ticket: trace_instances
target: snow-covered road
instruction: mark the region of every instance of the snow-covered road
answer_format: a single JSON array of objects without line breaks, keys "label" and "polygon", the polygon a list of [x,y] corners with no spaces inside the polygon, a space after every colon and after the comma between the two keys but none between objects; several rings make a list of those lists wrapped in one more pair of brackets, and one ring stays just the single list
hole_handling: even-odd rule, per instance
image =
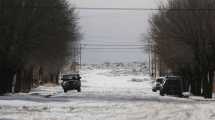
[{"label": "snow-covered road", "polygon": [[155,93],[151,92],[151,82],[150,78],[144,75],[133,75],[117,74],[111,73],[111,70],[97,69],[86,69],[81,72],[83,78],[82,83],[82,92],[78,93],[75,91],[71,91],[65,94],[60,86],[42,86],[36,89],[32,90],[32,92],[28,94],[20,94],[4,96],[0,96],[0,120],[215,120],[215,101],[206,101],[199,99],[169,97],[171,96],[162,97]]}]

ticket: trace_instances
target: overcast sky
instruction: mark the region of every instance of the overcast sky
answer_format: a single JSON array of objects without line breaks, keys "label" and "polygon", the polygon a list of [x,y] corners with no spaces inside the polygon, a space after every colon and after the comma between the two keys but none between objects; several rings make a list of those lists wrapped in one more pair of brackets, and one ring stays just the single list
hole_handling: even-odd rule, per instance
[{"label": "overcast sky", "polygon": [[[79,24],[81,28],[81,31],[83,35],[82,43],[97,44],[138,44],[144,44],[141,36],[146,35],[149,29],[149,25],[148,20],[152,15],[152,11],[121,11],[99,10],[77,10],[79,17]],[[116,62],[124,62],[143,61],[147,61],[147,54],[142,51],[144,50],[136,49],[121,50],[116,50],[104,49],[106,50],[98,49],[93,50],[85,49],[82,52],[82,63],[93,63]],[[68,0],[77,7],[81,7],[96,8],[94,7],[103,8],[157,8],[160,2],[159,0]]]}]

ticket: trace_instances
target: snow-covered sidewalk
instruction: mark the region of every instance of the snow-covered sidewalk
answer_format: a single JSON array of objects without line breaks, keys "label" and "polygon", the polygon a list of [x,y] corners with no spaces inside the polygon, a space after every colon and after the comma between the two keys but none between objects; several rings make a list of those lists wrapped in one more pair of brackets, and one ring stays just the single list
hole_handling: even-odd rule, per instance
[{"label": "snow-covered sidewalk", "polygon": [[65,94],[60,86],[42,86],[36,89],[32,90],[32,92],[28,94],[20,94],[4,96],[0,96],[0,120],[215,120],[215,101],[204,101],[193,99],[179,98],[167,96],[162,97],[151,91],[151,82],[150,78],[144,75],[121,75],[113,74],[111,70],[99,69],[86,69],[81,72],[83,78],[82,83],[82,92],[78,93],[75,91],[71,91]]}]

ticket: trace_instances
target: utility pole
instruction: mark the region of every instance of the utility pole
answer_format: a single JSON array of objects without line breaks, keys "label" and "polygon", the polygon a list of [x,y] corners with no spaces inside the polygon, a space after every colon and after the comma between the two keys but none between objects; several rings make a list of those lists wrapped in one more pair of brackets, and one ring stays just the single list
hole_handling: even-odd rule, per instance
[{"label": "utility pole", "polygon": [[148,62],[149,66],[149,69],[148,67],[150,76],[152,75],[151,66],[151,49],[152,45],[150,44],[150,40],[148,38],[148,43],[149,51],[148,56],[149,54],[148,58],[149,57],[148,61],[149,60]]},{"label": "utility pole", "polygon": [[151,76],[154,78],[156,78],[156,54],[152,45],[151,46]]},{"label": "utility pole", "polygon": [[80,68],[81,70],[82,62],[82,44],[80,44],[80,46],[79,51],[80,49],[79,56],[79,60]]}]

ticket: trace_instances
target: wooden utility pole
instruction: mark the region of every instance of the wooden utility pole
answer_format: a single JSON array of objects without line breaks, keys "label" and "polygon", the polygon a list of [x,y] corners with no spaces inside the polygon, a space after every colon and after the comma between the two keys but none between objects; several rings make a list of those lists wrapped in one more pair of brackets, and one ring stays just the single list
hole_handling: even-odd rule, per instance
[{"label": "wooden utility pole", "polygon": [[79,60],[80,68],[81,70],[82,62],[82,44],[80,44],[80,48],[78,49],[80,49],[79,56]]},{"label": "wooden utility pole", "polygon": [[148,43],[149,51],[148,55],[150,55],[148,57],[150,58],[148,59],[149,61],[148,60],[149,68],[148,67],[149,70],[150,77],[152,74],[151,68],[152,70],[151,65],[151,49],[152,45],[150,44],[150,40],[148,38]]}]

